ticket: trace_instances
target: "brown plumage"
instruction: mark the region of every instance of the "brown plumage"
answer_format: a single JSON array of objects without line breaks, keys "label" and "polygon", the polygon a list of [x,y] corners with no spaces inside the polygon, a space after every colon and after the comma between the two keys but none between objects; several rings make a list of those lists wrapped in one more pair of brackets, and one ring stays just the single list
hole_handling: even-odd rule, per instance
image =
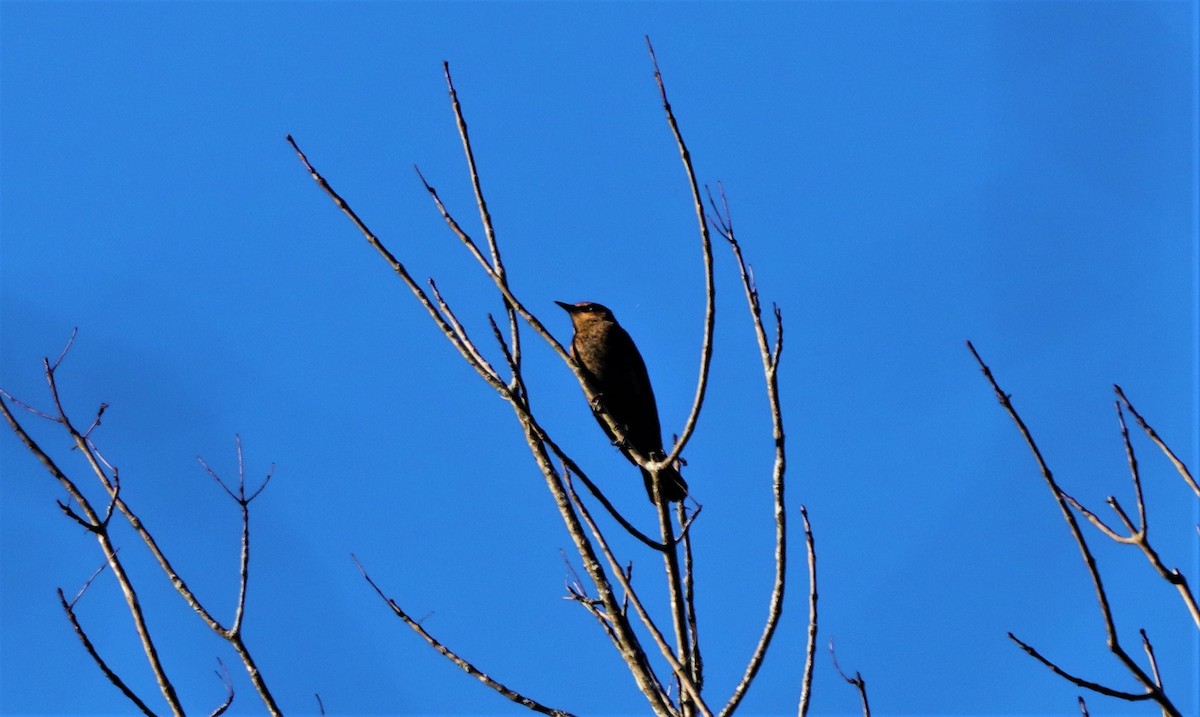
[{"label": "brown plumage", "polygon": [[[575,333],[571,345],[571,354],[578,361],[607,413],[623,431],[628,444],[644,456],[656,461],[664,458],[660,424],[655,399],[645,364],[633,341],[615,319],[609,309],[597,303],[585,302],[574,304],[555,302],[570,314]],[[665,467],[660,472],[660,493],[668,502],[681,501],[687,494],[687,484],[674,467]],[[601,428],[632,463],[627,446],[619,443],[601,416],[596,415]],[[652,476],[647,470],[641,469],[647,492],[653,502]]]}]

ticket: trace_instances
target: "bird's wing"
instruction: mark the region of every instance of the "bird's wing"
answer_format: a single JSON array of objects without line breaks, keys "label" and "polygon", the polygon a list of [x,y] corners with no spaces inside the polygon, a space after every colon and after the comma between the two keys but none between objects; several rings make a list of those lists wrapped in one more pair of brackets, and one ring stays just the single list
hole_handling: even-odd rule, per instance
[{"label": "bird's wing", "polygon": [[645,363],[632,340],[624,330],[619,328],[610,339],[614,344],[610,350],[610,356],[614,354],[627,358],[619,374],[624,385],[623,390],[613,390],[611,400],[607,401],[610,411],[617,422],[626,426],[628,441],[642,453],[662,450],[661,430],[655,398]]}]

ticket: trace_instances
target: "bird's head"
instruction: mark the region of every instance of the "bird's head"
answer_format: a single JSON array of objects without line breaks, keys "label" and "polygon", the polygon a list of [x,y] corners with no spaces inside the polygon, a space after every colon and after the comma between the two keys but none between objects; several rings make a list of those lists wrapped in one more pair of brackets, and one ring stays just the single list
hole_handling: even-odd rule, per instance
[{"label": "bird's head", "polygon": [[570,315],[573,325],[577,328],[583,325],[599,322],[615,322],[612,312],[606,307],[598,303],[590,302],[580,302],[573,304],[556,301],[556,303]]}]

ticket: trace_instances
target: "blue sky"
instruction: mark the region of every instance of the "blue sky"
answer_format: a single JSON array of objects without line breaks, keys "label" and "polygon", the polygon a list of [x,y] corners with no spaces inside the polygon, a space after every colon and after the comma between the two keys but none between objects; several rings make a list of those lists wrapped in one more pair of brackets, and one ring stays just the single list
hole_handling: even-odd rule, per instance
[{"label": "blue sky", "polygon": [[[441,659],[390,614],[353,568],[350,552],[430,631],[503,681],[546,703],[585,714],[644,714],[640,695],[589,616],[562,598],[567,537],[510,412],[444,342],[411,297],[302,169],[283,140],[288,132],[417,277],[432,276],[479,336],[499,302],[432,208],[410,168],[417,163],[464,223],[476,216],[439,67],[451,61],[514,288],[565,341],[570,326],[552,300],[605,302],[635,337],[650,368],[667,434],[680,430],[692,398],[702,318],[702,277],[687,187],[658,101],[642,37],[651,35],[701,182],[723,182],[763,297],[782,306],[787,328],[781,384],[790,454],[788,505],[808,505],[818,543],[822,614],[814,713],[855,714],[857,696],[833,674],[823,644],[834,636],[843,667],[864,672],[878,714],[1072,714],[1077,692],[1024,655],[1004,637],[1010,630],[1088,678],[1132,688],[1111,655],[1079,555],[1027,451],[963,346],[972,338],[1024,414],[1062,484],[1097,510],[1110,493],[1132,502],[1109,386],[1117,382],[1195,471],[1197,464],[1196,4],[1187,2],[634,4],[4,3],[0,15],[0,387],[46,407],[39,361],[81,330],[60,378],[69,407],[84,418],[103,400],[111,405],[97,439],[122,472],[125,493],[200,595],[227,617],[235,602],[238,513],[194,461],[198,453],[226,477],[235,473],[234,433],[242,435],[252,475],[277,464],[275,479],[254,507],[253,572],[245,636],[285,711],[312,713],[319,692],[331,714],[514,714],[519,711]],[[731,257],[717,245],[718,330],[710,397],[687,456],[687,478],[705,511],[696,528],[702,635],[713,702],[732,689],[762,625],[771,578],[770,436],[758,361]],[[9,434],[0,439],[0,713],[119,714],[131,708],[92,666],[61,615],[53,589],[75,592],[102,560],[94,542],[57,512],[62,491]],[[1109,545],[1089,531],[1112,593],[1123,640],[1137,655],[1137,628],[1149,630],[1174,699],[1197,714],[1198,635],[1176,597],[1132,549]],[[212,672],[219,656],[234,671],[237,715],[262,712],[233,654],[192,616],[125,531],[118,535],[187,708],[205,713],[223,698]],[[639,523],[652,520],[636,472],[604,441],[568,371],[529,336],[531,395],[546,424]],[[1166,561],[1198,580],[1197,503],[1146,440],[1137,441],[1157,544]],[[804,643],[805,570],[795,558],[783,624],[745,712],[794,714]],[[107,659],[161,708],[112,576],[105,573],[80,603],[81,618]],[[48,449],[83,476],[61,436],[30,418]],[[619,540],[655,597],[654,558]],[[1146,714],[1093,696],[1092,714]]]}]

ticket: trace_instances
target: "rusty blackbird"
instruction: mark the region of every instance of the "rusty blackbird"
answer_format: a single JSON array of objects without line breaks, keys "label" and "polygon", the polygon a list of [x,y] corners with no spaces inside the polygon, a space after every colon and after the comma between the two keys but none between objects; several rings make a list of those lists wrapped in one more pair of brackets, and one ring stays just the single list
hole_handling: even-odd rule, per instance
[{"label": "rusty blackbird", "polygon": [[[595,416],[603,430],[632,463],[627,447],[630,446],[653,461],[664,458],[660,425],[655,398],[644,361],[629,335],[617,322],[609,309],[599,303],[583,302],[572,304],[555,301],[570,314],[574,330],[571,353],[592,385],[599,401],[614,423],[622,428],[628,444],[620,444],[600,415]],[[674,466],[668,466],[659,471],[661,496],[670,502],[681,501],[687,494],[687,484]],[[640,468],[651,502],[654,498],[651,473]]]}]

